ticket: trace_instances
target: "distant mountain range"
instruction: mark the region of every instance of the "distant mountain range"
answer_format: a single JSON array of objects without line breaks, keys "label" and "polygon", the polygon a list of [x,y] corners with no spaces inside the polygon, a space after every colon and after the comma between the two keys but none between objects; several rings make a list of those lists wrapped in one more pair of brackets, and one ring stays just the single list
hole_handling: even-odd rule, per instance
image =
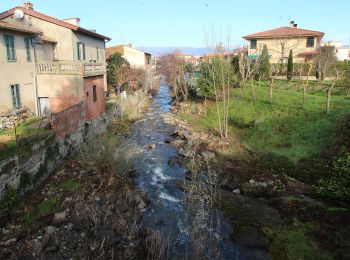
[{"label": "distant mountain range", "polygon": [[160,56],[169,53],[173,52],[175,50],[181,50],[181,53],[186,54],[191,54],[195,56],[201,56],[207,53],[211,53],[210,52],[209,48],[202,47],[138,47],[136,48],[149,53],[150,53],[155,56]]}]

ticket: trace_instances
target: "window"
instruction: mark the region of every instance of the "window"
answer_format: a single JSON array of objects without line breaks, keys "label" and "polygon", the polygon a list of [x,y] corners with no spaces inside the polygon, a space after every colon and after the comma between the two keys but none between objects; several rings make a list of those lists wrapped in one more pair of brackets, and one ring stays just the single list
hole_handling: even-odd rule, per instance
[{"label": "window", "polygon": [[31,62],[31,53],[30,42],[30,38],[28,37],[24,37],[24,41],[26,50],[26,56],[27,62]]},{"label": "window", "polygon": [[96,60],[99,61],[99,47],[96,47]]},{"label": "window", "polygon": [[96,85],[93,85],[93,102],[96,102],[97,100],[97,94],[96,89]]},{"label": "window", "polygon": [[253,39],[255,40],[250,40],[250,49],[256,49],[257,47],[257,40]]},{"label": "window", "polygon": [[7,60],[9,62],[16,62],[16,55],[14,45],[14,39],[13,35],[9,35],[5,34],[4,36],[5,46],[6,46]]},{"label": "window", "polygon": [[314,37],[308,37],[307,40],[306,47],[309,48],[310,48],[314,47],[315,41]]},{"label": "window", "polygon": [[19,85],[17,84],[15,85],[11,85],[11,92],[13,107],[15,109],[17,109],[21,107],[21,103],[19,89]]},{"label": "window", "polygon": [[86,56],[85,58],[85,44],[81,42],[77,42],[77,56],[78,60],[85,60]]}]

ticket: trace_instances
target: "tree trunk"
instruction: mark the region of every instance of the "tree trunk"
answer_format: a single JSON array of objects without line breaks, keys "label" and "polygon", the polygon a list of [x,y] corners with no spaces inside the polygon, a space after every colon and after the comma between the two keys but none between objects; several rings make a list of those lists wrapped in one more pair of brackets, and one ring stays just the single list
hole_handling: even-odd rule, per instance
[{"label": "tree trunk", "polygon": [[242,97],[246,96],[245,95],[245,90],[246,84],[245,79],[242,79]]},{"label": "tree trunk", "polygon": [[339,74],[337,69],[335,67],[336,75],[336,76],[331,86],[327,92],[327,114],[330,114],[330,108],[331,94],[334,87],[338,78]]},{"label": "tree trunk", "polygon": [[272,77],[270,78],[269,91],[270,103],[272,106],[273,100],[273,78]]},{"label": "tree trunk", "polygon": [[256,99],[254,87],[253,80],[252,79],[250,80],[251,86],[251,92],[254,102],[256,102]]},{"label": "tree trunk", "polygon": [[305,82],[303,85],[303,96],[302,109],[305,109],[306,100],[306,96],[307,90]]},{"label": "tree trunk", "polygon": [[206,119],[207,116],[207,98],[205,95],[204,102],[204,115]]}]

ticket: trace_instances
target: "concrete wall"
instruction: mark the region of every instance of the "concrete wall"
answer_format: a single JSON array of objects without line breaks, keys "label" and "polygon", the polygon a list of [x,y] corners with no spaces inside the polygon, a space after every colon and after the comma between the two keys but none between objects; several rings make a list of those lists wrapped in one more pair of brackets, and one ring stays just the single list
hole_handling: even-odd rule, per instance
[{"label": "concrete wall", "polygon": [[[105,107],[106,107],[104,91],[104,77],[102,76],[98,76],[94,77],[90,77],[84,78],[84,85],[86,105],[86,120],[91,122],[97,118],[105,113]],[[96,89],[97,99],[95,102],[93,99],[93,86],[96,85]]]},{"label": "concrete wall", "polygon": [[[33,75],[35,70],[34,57],[33,49],[31,47],[31,52],[32,62],[27,62],[26,50],[25,48],[24,37],[27,35],[8,31],[1,30],[0,33],[0,113],[13,109],[10,85],[19,84],[22,107],[28,107],[34,114],[36,110],[35,99],[35,93],[34,80]],[[3,36],[4,33],[13,35],[16,54],[16,62],[8,62],[7,59],[6,48]]]},{"label": "concrete wall", "polygon": [[51,112],[56,113],[66,109],[69,107],[77,104],[84,100],[83,78],[79,75],[37,75],[38,89],[38,97],[50,97],[50,104]]},{"label": "concrete wall", "polygon": [[[294,63],[301,63],[305,62],[305,58],[298,56],[299,53],[306,52],[314,52],[319,48],[320,44],[320,38],[315,37],[315,43],[314,47],[310,48],[306,48],[307,37],[301,38],[290,38],[268,39],[257,39],[257,49],[250,49],[250,41],[249,44],[248,55],[252,54],[261,53],[265,43],[271,56],[270,61],[272,63],[276,63],[280,61],[282,53],[284,58],[288,58],[291,48],[293,52]],[[282,47],[280,46],[284,46],[284,51],[282,52]]]}]

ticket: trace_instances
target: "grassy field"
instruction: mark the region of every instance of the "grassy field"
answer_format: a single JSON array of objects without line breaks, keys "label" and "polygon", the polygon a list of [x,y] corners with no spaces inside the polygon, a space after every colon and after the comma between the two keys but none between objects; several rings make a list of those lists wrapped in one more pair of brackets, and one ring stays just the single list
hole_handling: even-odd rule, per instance
[{"label": "grassy field", "polygon": [[[231,136],[239,137],[241,141],[248,147],[256,151],[269,152],[288,157],[291,161],[296,162],[300,159],[316,154],[330,142],[335,136],[335,131],[337,123],[346,113],[350,113],[350,99],[344,96],[334,95],[331,101],[331,111],[330,115],[326,115],[326,97],[324,93],[308,94],[305,109],[302,109],[302,93],[292,89],[285,90],[284,87],[275,88],[273,94],[273,105],[269,104],[269,90],[264,83],[259,86],[255,83],[256,102],[255,103],[250,95],[250,83],[243,98],[241,94],[241,89],[232,89],[229,111],[229,131]],[[200,117],[194,117],[187,115],[181,115],[186,119],[207,130],[218,130],[217,113],[214,102],[208,102],[206,118]]]}]

